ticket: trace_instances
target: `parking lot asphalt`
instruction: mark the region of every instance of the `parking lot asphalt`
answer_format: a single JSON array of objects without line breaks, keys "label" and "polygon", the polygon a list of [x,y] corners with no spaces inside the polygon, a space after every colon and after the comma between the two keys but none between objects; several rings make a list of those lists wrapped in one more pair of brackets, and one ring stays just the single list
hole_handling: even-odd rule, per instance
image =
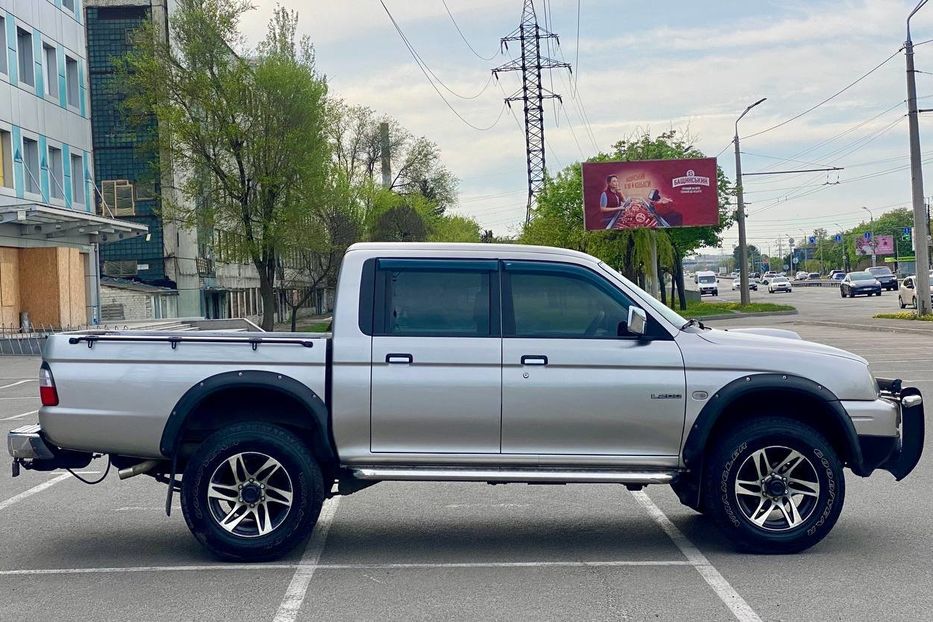
[{"label": "parking lot asphalt", "polygon": [[[114,474],[92,488],[67,475],[26,472],[15,480],[0,472],[0,620],[437,620],[916,620],[933,618],[933,525],[931,441],[928,433],[924,457],[914,473],[898,484],[885,472],[864,480],[847,472],[847,500],[838,524],[828,538],[806,553],[788,556],[758,556],[736,553],[706,518],[680,505],[668,487],[648,487],[643,494],[608,485],[548,486],[461,484],[384,483],[327,504],[321,522],[306,546],[276,563],[256,565],[225,564],[212,559],[189,534],[177,508],[169,518],[164,513],[165,487],[144,476],[120,482]],[[801,308],[801,315],[709,322],[717,327],[763,325],[794,329],[804,338],[844,348],[868,358],[876,375],[899,377],[933,396],[933,337],[845,328],[854,313],[869,314],[868,305],[892,302],[894,296],[854,300],[845,314],[838,312],[838,291],[799,290],[782,298]],[[37,419],[36,358],[0,358],[0,433]],[[809,322],[834,314],[839,326],[813,325]],[[101,460],[82,470],[86,477],[99,477]]]}]

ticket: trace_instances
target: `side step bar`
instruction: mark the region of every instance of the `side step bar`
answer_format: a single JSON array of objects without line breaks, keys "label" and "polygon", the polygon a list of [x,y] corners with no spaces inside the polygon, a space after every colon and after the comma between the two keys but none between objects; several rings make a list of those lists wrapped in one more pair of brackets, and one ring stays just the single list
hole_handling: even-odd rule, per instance
[{"label": "side step bar", "polygon": [[496,468],[390,467],[359,467],[352,470],[354,477],[363,480],[392,481],[450,481],[475,482],[553,483],[611,483],[640,485],[649,484],[669,484],[673,479],[677,471],[623,471],[601,470],[576,470]]}]

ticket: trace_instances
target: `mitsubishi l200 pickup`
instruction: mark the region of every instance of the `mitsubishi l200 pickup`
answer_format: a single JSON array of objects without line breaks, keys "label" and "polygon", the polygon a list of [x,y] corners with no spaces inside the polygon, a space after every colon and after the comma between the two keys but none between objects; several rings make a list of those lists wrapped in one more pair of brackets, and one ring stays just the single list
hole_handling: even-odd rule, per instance
[{"label": "mitsubishi l200 pickup", "polygon": [[143,474],[167,484],[166,510],[178,492],[184,517],[195,538],[222,559],[257,561],[278,558],[311,533],[326,498],[354,493],[383,480],[545,484],[614,483],[637,489],[649,484],[669,484],[684,504],[711,517],[742,550],[785,553],[805,550],[825,537],[839,517],[845,492],[844,467],[863,478],[882,468],[901,480],[917,466],[923,447],[924,419],[921,393],[893,379],[875,379],[865,359],[840,349],[805,341],[790,331],[771,329],[716,330],[679,316],[598,259],[570,250],[519,245],[366,243],[352,246],[342,261],[331,334],[92,331],[50,336],[41,362],[39,422],[8,432],[13,467],[45,471],[86,466],[95,455],[106,455],[123,478]]}]

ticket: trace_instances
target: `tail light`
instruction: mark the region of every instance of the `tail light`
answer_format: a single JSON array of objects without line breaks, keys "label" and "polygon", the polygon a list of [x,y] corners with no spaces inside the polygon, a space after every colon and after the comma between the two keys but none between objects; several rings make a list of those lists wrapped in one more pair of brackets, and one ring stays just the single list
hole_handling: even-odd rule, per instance
[{"label": "tail light", "polygon": [[39,383],[40,397],[42,406],[57,406],[59,403],[59,399],[52,374],[49,367],[44,363],[39,372]]}]

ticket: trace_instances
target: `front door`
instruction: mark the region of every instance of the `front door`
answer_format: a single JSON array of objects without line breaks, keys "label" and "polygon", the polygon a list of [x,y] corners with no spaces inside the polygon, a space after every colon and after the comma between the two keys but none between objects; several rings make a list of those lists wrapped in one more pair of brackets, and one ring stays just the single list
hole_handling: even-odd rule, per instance
[{"label": "front door", "polygon": [[371,447],[372,452],[441,453],[497,453],[500,449],[501,387],[501,345],[498,261],[414,259],[385,259],[378,262],[375,283],[374,335],[372,340]]},{"label": "front door", "polygon": [[600,274],[580,265],[516,261],[503,264],[503,387],[502,452],[523,454],[673,456],[679,453],[685,410],[685,375],[682,354],[671,336],[649,315],[649,336],[640,338],[624,331],[631,299]]}]

